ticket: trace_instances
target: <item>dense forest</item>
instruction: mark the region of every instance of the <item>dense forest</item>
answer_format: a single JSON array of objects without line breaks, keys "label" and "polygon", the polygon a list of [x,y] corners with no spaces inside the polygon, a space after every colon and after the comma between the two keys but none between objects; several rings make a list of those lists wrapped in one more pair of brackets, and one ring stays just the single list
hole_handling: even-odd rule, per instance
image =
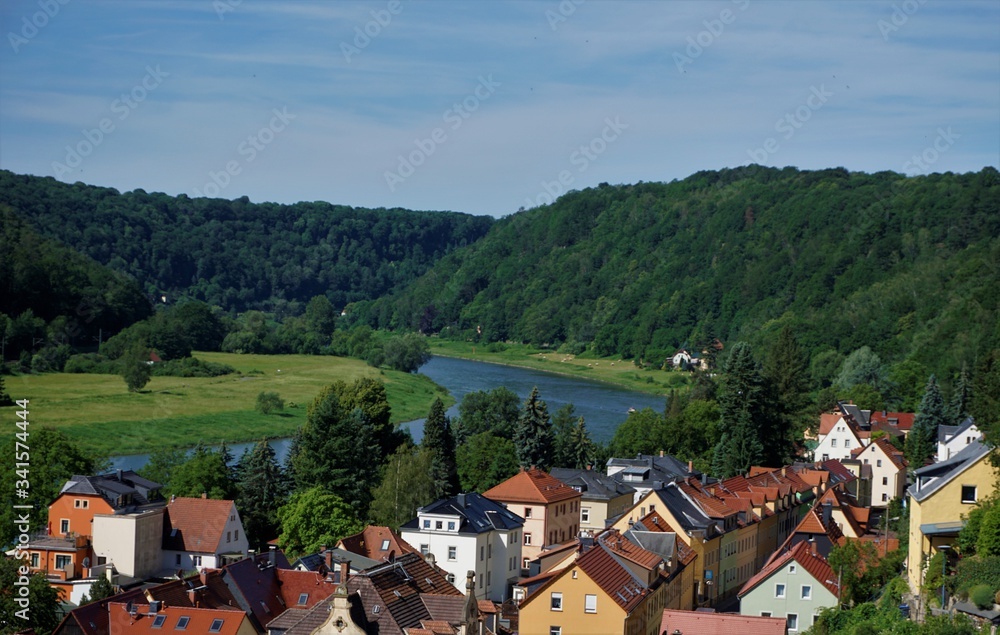
[{"label": "dense forest", "polygon": [[251,204],[246,197],[236,200],[178,197],[138,190],[126,193],[79,183],[69,185],[54,179],[19,175],[0,170],[0,207],[6,205],[40,233],[56,239],[117,272],[134,278],[149,298],[196,299],[234,312],[260,308],[281,316],[301,314],[310,298],[324,294],[338,310],[350,302],[374,299],[415,279],[440,257],[483,236],[493,222],[493,218],[448,212],[416,212],[398,209],[369,210],[320,202],[304,202],[293,205]]},{"label": "dense forest", "polygon": [[681,181],[600,187],[568,193],[551,205],[514,214],[497,222],[484,239],[445,257],[420,279],[390,296],[349,306],[349,322],[394,329],[417,329],[485,341],[511,340],[660,362],[682,344],[699,348],[714,338],[764,344],[791,325],[810,360],[822,359],[834,371],[847,354],[867,344],[887,362],[910,360],[947,378],[997,341],[1000,296],[1000,175],[993,167],[969,174],[937,174],[908,178],[894,172],[852,173],[840,168],[817,171],[750,166],[741,169],[700,172]]}]

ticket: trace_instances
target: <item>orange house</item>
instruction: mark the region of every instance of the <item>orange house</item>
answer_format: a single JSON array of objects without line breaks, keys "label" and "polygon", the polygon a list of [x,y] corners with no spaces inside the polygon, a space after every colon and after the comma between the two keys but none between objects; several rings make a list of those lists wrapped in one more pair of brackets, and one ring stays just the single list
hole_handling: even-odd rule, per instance
[{"label": "orange house", "polygon": [[48,535],[62,537],[83,536],[93,539],[93,517],[98,514],[110,514],[125,510],[132,511],[145,507],[157,507],[166,504],[159,492],[161,485],[138,476],[135,471],[119,471],[107,474],[92,476],[73,476],[63,487],[58,497],[49,506]]}]

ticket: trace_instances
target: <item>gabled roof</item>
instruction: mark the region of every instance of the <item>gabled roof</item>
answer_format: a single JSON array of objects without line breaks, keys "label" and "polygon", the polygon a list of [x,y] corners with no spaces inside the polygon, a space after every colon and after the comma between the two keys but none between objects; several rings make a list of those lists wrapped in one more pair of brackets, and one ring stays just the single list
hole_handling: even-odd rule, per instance
[{"label": "gabled roof", "polygon": [[670,634],[678,631],[685,634],[710,635],[731,635],[735,633],[742,635],[787,635],[786,618],[748,616],[726,613],[664,609],[658,633]]},{"label": "gabled roof", "polygon": [[681,525],[678,529],[683,532],[694,531],[702,531],[707,535],[716,531],[716,522],[709,517],[698,505],[684,494],[676,483],[671,483],[660,490],[654,490],[655,495],[659,498],[676,521]]},{"label": "gabled roof", "polygon": [[[614,557],[608,547],[599,541],[597,545],[585,553],[577,560],[576,567],[582,571],[598,585],[606,595],[628,613],[632,612],[642,601],[648,592],[647,587],[625,566]],[[568,567],[563,573],[570,570],[575,567]]]},{"label": "gabled roof", "polygon": [[863,447],[857,448],[851,451],[852,457],[858,456],[865,452],[873,452],[877,449],[890,461],[897,470],[905,469],[906,463],[903,452],[894,447],[886,438],[882,437],[874,440],[868,445]]},{"label": "gabled roof", "polygon": [[876,424],[884,425],[890,428],[895,428],[902,431],[909,431],[912,427],[915,417],[915,413],[877,411],[873,411],[870,416],[869,421],[875,428]]},{"label": "gabled roof", "polygon": [[401,529],[421,531],[420,517],[427,515],[438,515],[458,518],[458,534],[478,534],[496,530],[509,531],[521,528],[524,523],[524,519],[510,511],[504,506],[477,493],[465,493],[446,499],[440,500],[418,509],[418,517],[402,525]]},{"label": "gabled roof", "polygon": [[237,513],[234,501],[202,498],[175,498],[168,504],[164,517],[163,550],[203,553],[217,553],[230,515]]},{"label": "gabled roof", "polygon": [[614,530],[610,530],[599,537],[598,541],[610,550],[610,552],[647,570],[652,571],[656,569],[664,559],[660,554],[647,550],[640,545]]},{"label": "gabled roof", "polygon": [[545,505],[581,497],[581,493],[548,473],[538,469],[523,470],[483,493],[484,497],[498,502],[529,503]]},{"label": "gabled roof", "polygon": [[661,553],[655,546],[665,547],[665,543],[653,542],[649,543],[643,542],[646,533],[652,534],[657,533],[674,536],[674,546],[678,560],[683,565],[689,564],[698,554],[681,540],[677,540],[677,531],[655,510],[638,520],[626,533],[628,536],[630,532],[641,532],[640,539],[637,544],[651,551]]},{"label": "gabled roof", "polygon": [[65,616],[54,631],[52,635],[64,635],[70,633],[81,633],[85,635],[109,635],[109,618],[108,605],[112,602],[122,603],[135,602],[146,602],[145,596],[142,589],[134,589],[129,591],[82,606],[73,610]]},{"label": "gabled roof", "polygon": [[[182,607],[162,605],[155,616],[148,611],[149,606],[136,607],[135,616],[131,615],[126,603],[112,602],[108,605],[110,628],[109,635],[123,635],[137,633],[159,634],[166,632],[175,632],[181,623],[185,625],[181,630],[193,633],[209,633],[212,626],[218,627],[210,632],[224,635],[236,635],[247,616],[243,611],[235,608],[204,608]],[[158,627],[156,622],[162,617],[162,621]]]},{"label": "gabled roof", "polygon": [[623,495],[634,495],[636,490],[631,486],[599,472],[593,470],[560,468],[553,468],[549,473],[554,477],[580,492],[583,500],[593,500],[608,501]]},{"label": "gabled roof", "polygon": [[236,603],[230,587],[226,584],[221,570],[211,570],[182,579],[169,581],[147,589],[146,594],[147,598],[160,601],[169,606],[189,607],[197,605],[203,608],[220,608],[231,609]]},{"label": "gabled roof", "polygon": [[957,426],[952,426],[942,425],[938,427],[938,443],[946,443],[952,439],[963,434],[975,426],[974,418],[968,417]]},{"label": "gabled roof", "polygon": [[823,469],[827,471],[830,475],[829,484],[833,486],[838,484],[851,482],[857,479],[856,475],[848,469],[837,459],[833,459],[824,461],[820,464]]},{"label": "gabled roof", "polygon": [[60,494],[101,496],[115,510],[151,505],[162,506],[165,502],[159,494],[162,485],[141,477],[132,470],[123,470],[105,474],[92,476],[74,475],[62,487]]},{"label": "gabled roof", "polygon": [[[226,573],[225,580],[241,608],[249,614],[256,629],[261,633],[268,623],[283,612],[287,604],[281,594],[277,569],[290,569],[290,565],[282,552],[276,551],[244,559],[224,567]],[[311,576],[316,574],[308,572]]]},{"label": "gabled roof", "polygon": [[830,488],[818,499],[817,504],[822,505],[826,503],[831,503],[832,507],[841,511],[850,525],[855,535],[860,536],[865,533],[871,509],[853,505],[847,494],[839,489]]},{"label": "gabled roof", "polygon": [[822,586],[835,596],[838,595],[834,572],[824,557],[812,552],[810,542],[799,542],[790,549],[779,553],[778,557],[774,557],[755,575],[749,579],[738,593],[738,597],[742,598],[760,584],[791,561],[795,561],[806,571]]},{"label": "gabled roof", "polygon": [[946,484],[989,455],[991,448],[977,439],[968,445],[949,459],[917,469],[914,474],[916,482],[909,489],[910,495],[918,502],[925,500]]},{"label": "gabled roof", "polygon": [[337,547],[376,561],[383,561],[388,559],[391,553],[395,558],[406,553],[417,553],[416,549],[388,527],[375,525],[368,525],[365,529],[358,533],[343,538],[337,543]]},{"label": "gabled roof", "polygon": [[635,480],[629,480],[628,483],[635,483],[647,486],[659,487],[657,483],[665,484],[692,475],[700,478],[702,473],[695,470],[689,471],[689,465],[670,455],[640,455],[635,458],[610,458],[606,464],[607,471],[614,480],[623,480],[626,474],[632,475]]}]

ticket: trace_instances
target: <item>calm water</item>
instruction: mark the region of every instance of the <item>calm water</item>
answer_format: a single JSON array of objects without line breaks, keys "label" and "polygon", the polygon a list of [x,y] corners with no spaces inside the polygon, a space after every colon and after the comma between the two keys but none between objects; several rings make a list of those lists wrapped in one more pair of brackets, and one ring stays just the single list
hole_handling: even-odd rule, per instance
[{"label": "calm water", "polygon": [[[584,417],[592,438],[597,441],[610,441],[616,428],[627,416],[630,407],[639,410],[648,407],[661,412],[665,404],[665,398],[631,391],[607,384],[528,369],[443,357],[435,357],[419,370],[438,384],[444,387],[460,402],[464,395],[471,392],[505,386],[517,394],[522,400],[526,399],[533,387],[537,386],[540,396],[547,404],[549,413],[553,414],[566,404],[573,403],[577,416]],[[111,457],[112,469],[140,469],[148,460],[148,454]],[[285,461],[290,445],[290,438],[272,440],[278,460]],[[422,437],[423,419],[403,424],[418,443]],[[230,444],[231,452],[236,460],[252,443]],[[454,417],[458,413],[456,404],[447,413]]]}]

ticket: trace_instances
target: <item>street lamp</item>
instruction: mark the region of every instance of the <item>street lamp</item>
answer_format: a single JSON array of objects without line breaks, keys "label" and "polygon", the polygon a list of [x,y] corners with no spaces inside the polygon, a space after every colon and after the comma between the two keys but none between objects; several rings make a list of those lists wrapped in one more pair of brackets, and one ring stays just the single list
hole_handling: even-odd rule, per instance
[{"label": "street lamp", "polygon": [[947,558],[946,550],[951,549],[951,545],[939,545],[936,549],[943,554],[942,564],[942,575],[941,598],[941,606],[943,612],[945,609],[945,595],[946,591],[945,582]]}]

